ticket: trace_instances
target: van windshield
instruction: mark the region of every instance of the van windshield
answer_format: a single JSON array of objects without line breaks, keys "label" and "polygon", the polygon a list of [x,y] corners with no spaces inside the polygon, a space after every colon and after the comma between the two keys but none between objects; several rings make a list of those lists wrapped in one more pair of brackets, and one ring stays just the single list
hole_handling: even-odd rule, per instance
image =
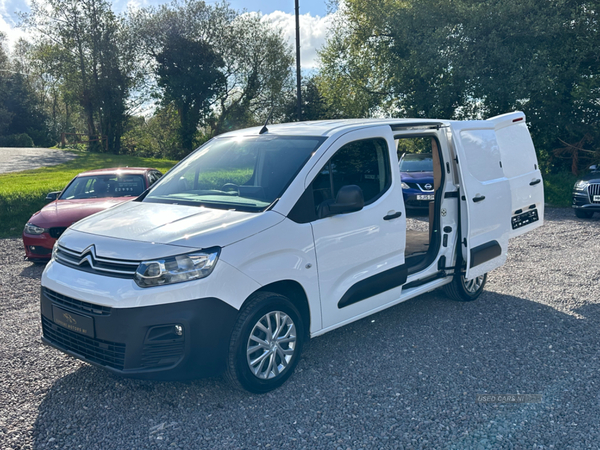
[{"label": "van windshield", "polygon": [[238,137],[216,138],[198,149],[161,178],[142,201],[149,202],[203,206],[212,208],[247,211],[262,211],[280,197],[297,174],[325,139],[321,137],[253,136],[251,137]]}]

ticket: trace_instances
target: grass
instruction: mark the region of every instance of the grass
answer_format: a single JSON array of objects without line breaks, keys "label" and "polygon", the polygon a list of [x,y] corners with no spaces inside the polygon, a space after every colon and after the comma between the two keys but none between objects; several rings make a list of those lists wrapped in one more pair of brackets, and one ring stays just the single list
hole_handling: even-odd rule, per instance
[{"label": "grass", "polygon": [[547,174],[543,176],[544,182],[545,200],[549,205],[561,207],[570,207],[572,203],[572,190],[574,185],[578,178],[578,177],[568,172],[564,172],[556,174]]},{"label": "grass", "polygon": [[48,203],[44,200],[48,192],[62,190],[71,179],[79,173],[89,170],[95,169],[117,167],[153,167],[164,173],[172,167],[177,161],[130,156],[92,153],[81,151],[72,151],[78,156],[74,160],[55,166],[0,175],[0,238],[16,237],[20,235],[25,224],[31,215]]}]

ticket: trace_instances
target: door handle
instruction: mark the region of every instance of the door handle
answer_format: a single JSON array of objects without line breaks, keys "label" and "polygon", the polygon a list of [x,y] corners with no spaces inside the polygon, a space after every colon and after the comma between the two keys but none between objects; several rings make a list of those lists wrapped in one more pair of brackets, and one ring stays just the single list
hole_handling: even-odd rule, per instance
[{"label": "door handle", "polygon": [[383,220],[390,220],[401,217],[402,216],[402,212],[397,212],[393,214],[389,214],[385,216],[384,216]]},{"label": "door handle", "polygon": [[537,179],[533,181],[532,181],[529,183],[531,187],[532,186],[539,184],[541,181],[541,179]]},{"label": "door handle", "polygon": [[474,197],[473,200],[475,202],[479,202],[484,200],[485,198],[485,196],[476,196],[478,197]]}]

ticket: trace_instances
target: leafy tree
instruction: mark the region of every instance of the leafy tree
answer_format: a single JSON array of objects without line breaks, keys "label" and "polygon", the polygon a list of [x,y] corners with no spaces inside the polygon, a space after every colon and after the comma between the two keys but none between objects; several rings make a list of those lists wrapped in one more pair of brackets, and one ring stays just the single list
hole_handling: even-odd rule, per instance
[{"label": "leafy tree", "polygon": [[156,57],[158,65],[156,71],[158,78],[157,83],[163,90],[163,103],[167,105],[172,102],[176,107],[181,121],[179,133],[182,146],[189,151],[193,150],[195,136],[200,119],[208,113],[211,101],[224,84],[226,78],[219,70],[224,64],[223,60],[205,41],[193,41],[178,35],[170,35],[162,50]]},{"label": "leafy tree", "polygon": [[18,138],[6,140],[4,142],[27,142],[31,146],[31,137],[37,145],[48,145],[48,131],[46,125],[46,117],[28,81],[26,74],[22,72],[20,65],[13,62],[3,47],[5,37],[0,32],[0,135],[8,136],[13,135],[28,135],[26,139]]},{"label": "leafy tree", "polygon": [[[133,83],[133,72],[131,50],[122,21],[112,12],[110,3],[105,0],[50,0],[42,4],[34,0],[31,4],[31,13],[22,16],[25,25],[36,30],[39,37],[35,43],[37,57],[41,59],[41,65],[53,67],[52,75],[60,84],[60,89],[65,102],[72,104],[76,101],[82,110],[88,137],[94,140],[103,135],[107,149],[118,154],[120,147],[120,140],[127,117],[127,108],[126,101]],[[89,145],[90,150],[102,150],[103,146],[98,141]]]},{"label": "leafy tree", "polygon": [[537,145],[545,158],[553,148],[563,147],[560,140],[574,145],[589,134],[588,146],[597,148],[600,141],[599,55],[598,3],[579,0],[488,0],[484,1],[462,0],[346,0],[340,7],[336,26],[321,54],[320,89],[327,101],[345,116],[385,115],[452,118],[483,118],[516,109],[525,110]]},{"label": "leafy tree", "polygon": [[[182,4],[175,1],[168,5],[145,8],[131,13],[129,19],[133,29],[147,58],[146,63],[157,72],[158,55],[165,55],[164,49],[171,44],[174,35],[191,43],[199,43],[207,52],[211,49],[215,56],[214,61],[223,78],[206,93],[198,92],[210,85],[198,84],[186,88],[199,90],[195,95],[205,99],[207,108],[200,108],[200,116],[196,126],[203,126],[211,135],[264,121],[272,107],[283,103],[285,90],[290,81],[291,68],[293,61],[291,50],[278,30],[255,14],[239,14],[224,3],[210,5],[198,0],[185,0]],[[155,94],[163,105],[174,100],[166,90],[166,84],[157,82]],[[170,59],[181,58],[171,53]],[[190,66],[198,63],[188,59]],[[181,73],[185,72],[187,67],[181,66]],[[181,56],[183,62],[186,56]],[[190,119],[181,117],[185,121]]]}]

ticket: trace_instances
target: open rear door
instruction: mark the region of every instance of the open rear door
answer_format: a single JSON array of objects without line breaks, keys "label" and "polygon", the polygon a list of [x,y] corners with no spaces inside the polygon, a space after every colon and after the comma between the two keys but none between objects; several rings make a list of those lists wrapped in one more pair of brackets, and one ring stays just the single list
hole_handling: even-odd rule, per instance
[{"label": "open rear door", "polygon": [[502,160],[503,171],[510,184],[511,198],[511,226],[510,237],[514,237],[532,230],[542,225],[544,216],[544,190],[542,178],[537,159],[535,149],[522,112],[517,112],[495,117],[489,120],[494,126]]},{"label": "open rear door", "polygon": [[457,160],[460,187],[461,231],[463,258],[466,262],[466,278],[470,279],[484,274],[504,264],[507,255],[508,241],[511,230],[511,199],[510,184],[504,173],[500,149],[496,138],[495,123],[488,121],[462,121],[450,123],[451,137]]}]

